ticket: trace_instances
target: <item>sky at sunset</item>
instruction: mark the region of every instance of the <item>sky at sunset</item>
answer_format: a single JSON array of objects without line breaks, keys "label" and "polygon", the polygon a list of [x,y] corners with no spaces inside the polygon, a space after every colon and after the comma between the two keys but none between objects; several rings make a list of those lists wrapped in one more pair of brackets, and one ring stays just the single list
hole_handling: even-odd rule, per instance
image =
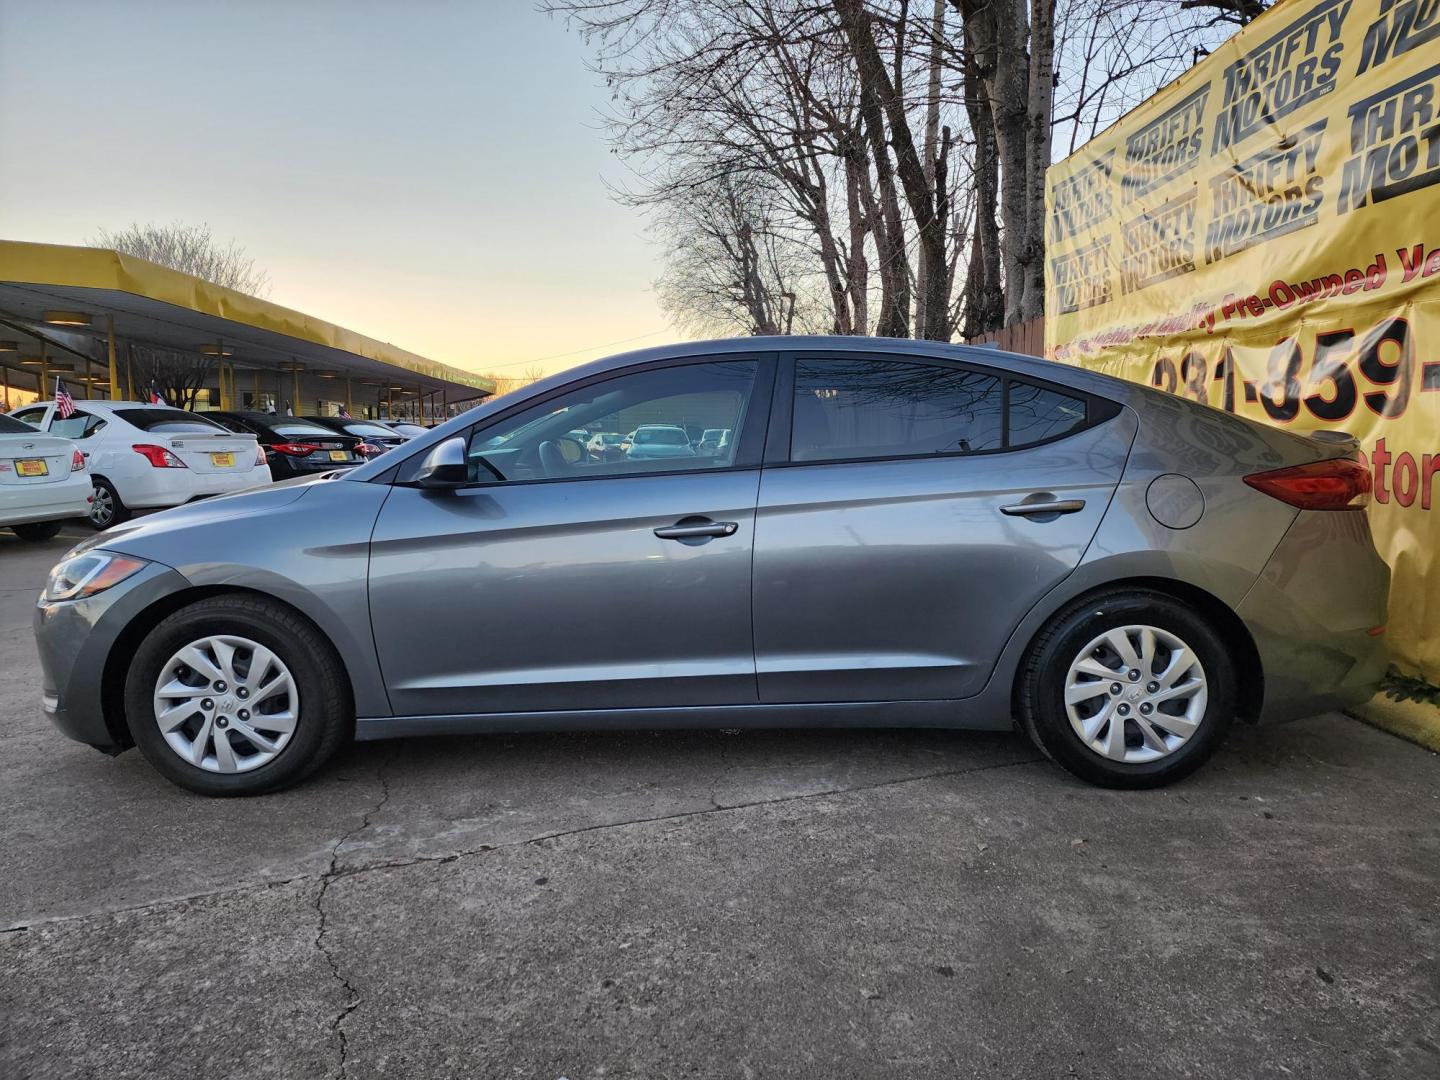
[{"label": "sky at sunset", "polygon": [[208,223],[218,239],[236,238],[271,276],[269,299],[428,356],[476,371],[516,376],[536,361],[549,372],[610,352],[674,340],[651,291],[658,267],[640,215],[613,202],[604,186],[626,175],[604,144],[596,112],[608,98],[584,64],[584,43],[524,0],[245,0],[0,0],[0,238],[72,244],[137,221]]}]

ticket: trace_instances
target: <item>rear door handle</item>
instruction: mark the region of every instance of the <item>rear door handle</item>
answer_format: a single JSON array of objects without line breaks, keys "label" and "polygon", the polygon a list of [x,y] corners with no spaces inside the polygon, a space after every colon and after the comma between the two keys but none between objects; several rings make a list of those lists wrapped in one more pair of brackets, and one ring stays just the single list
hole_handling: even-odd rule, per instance
[{"label": "rear door handle", "polygon": [[1045,500],[1027,501],[1000,507],[1000,513],[1010,516],[1035,516],[1069,514],[1083,510],[1086,504],[1084,500],[1079,499],[1061,500],[1049,499]]},{"label": "rear door handle", "polygon": [[725,522],[703,521],[655,528],[653,532],[657,538],[679,540],[708,537],[723,537],[735,534],[739,528],[736,522]]}]

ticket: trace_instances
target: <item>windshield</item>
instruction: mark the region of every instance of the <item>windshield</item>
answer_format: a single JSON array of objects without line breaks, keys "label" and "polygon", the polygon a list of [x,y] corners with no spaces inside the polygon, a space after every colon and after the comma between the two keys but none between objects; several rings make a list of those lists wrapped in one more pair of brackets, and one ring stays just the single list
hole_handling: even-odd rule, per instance
[{"label": "windshield", "polygon": [[636,431],[635,441],[644,444],[680,445],[688,445],[689,440],[684,431],[678,428],[643,428]]},{"label": "windshield", "polygon": [[393,439],[397,433],[392,430],[376,425],[356,422],[358,423],[346,423],[342,425],[347,432],[354,435],[369,438]]},{"label": "windshield", "polygon": [[119,419],[146,432],[161,433],[228,434],[225,428],[199,415],[178,409],[159,408],[137,409],[116,409],[113,414]]},{"label": "windshield", "polygon": [[285,436],[297,436],[312,437],[316,436],[333,437],[337,434],[332,430],[321,425],[301,420],[288,418],[279,421],[272,420],[269,425],[276,433]]}]

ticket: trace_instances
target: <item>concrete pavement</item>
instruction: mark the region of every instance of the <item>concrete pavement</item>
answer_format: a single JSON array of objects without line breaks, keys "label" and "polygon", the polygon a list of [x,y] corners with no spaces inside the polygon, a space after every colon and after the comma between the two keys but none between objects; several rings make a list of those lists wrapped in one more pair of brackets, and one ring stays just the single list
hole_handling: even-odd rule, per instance
[{"label": "concrete pavement", "polygon": [[360,744],[303,788],[260,800],[211,802],[169,787],[133,752],[113,760],[62,739],[42,718],[28,615],[46,569],[70,541],[31,547],[0,533],[0,977],[0,1077],[959,1077],[1414,1077],[1440,1076],[1440,763],[1434,754],[1336,715],[1237,734],[1212,764],[1186,783],[1155,793],[1113,793],[1083,786],[1044,762],[1021,737],[935,732],[823,732],[549,735]]}]

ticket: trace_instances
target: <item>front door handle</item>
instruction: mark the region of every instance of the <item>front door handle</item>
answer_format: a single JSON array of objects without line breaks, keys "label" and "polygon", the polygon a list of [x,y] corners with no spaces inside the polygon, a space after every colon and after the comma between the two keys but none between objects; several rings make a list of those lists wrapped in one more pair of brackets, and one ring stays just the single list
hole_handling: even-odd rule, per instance
[{"label": "front door handle", "polygon": [[730,536],[737,532],[738,524],[734,522],[716,522],[707,520],[655,528],[654,535],[662,539],[684,540],[697,538]]},{"label": "front door handle", "polygon": [[1001,513],[1010,516],[1032,516],[1057,515],[1074,513],[1084,509],[1086,502],[1080,499],[1058,500],[1052,499],[1030,501],[999,507]]}]

